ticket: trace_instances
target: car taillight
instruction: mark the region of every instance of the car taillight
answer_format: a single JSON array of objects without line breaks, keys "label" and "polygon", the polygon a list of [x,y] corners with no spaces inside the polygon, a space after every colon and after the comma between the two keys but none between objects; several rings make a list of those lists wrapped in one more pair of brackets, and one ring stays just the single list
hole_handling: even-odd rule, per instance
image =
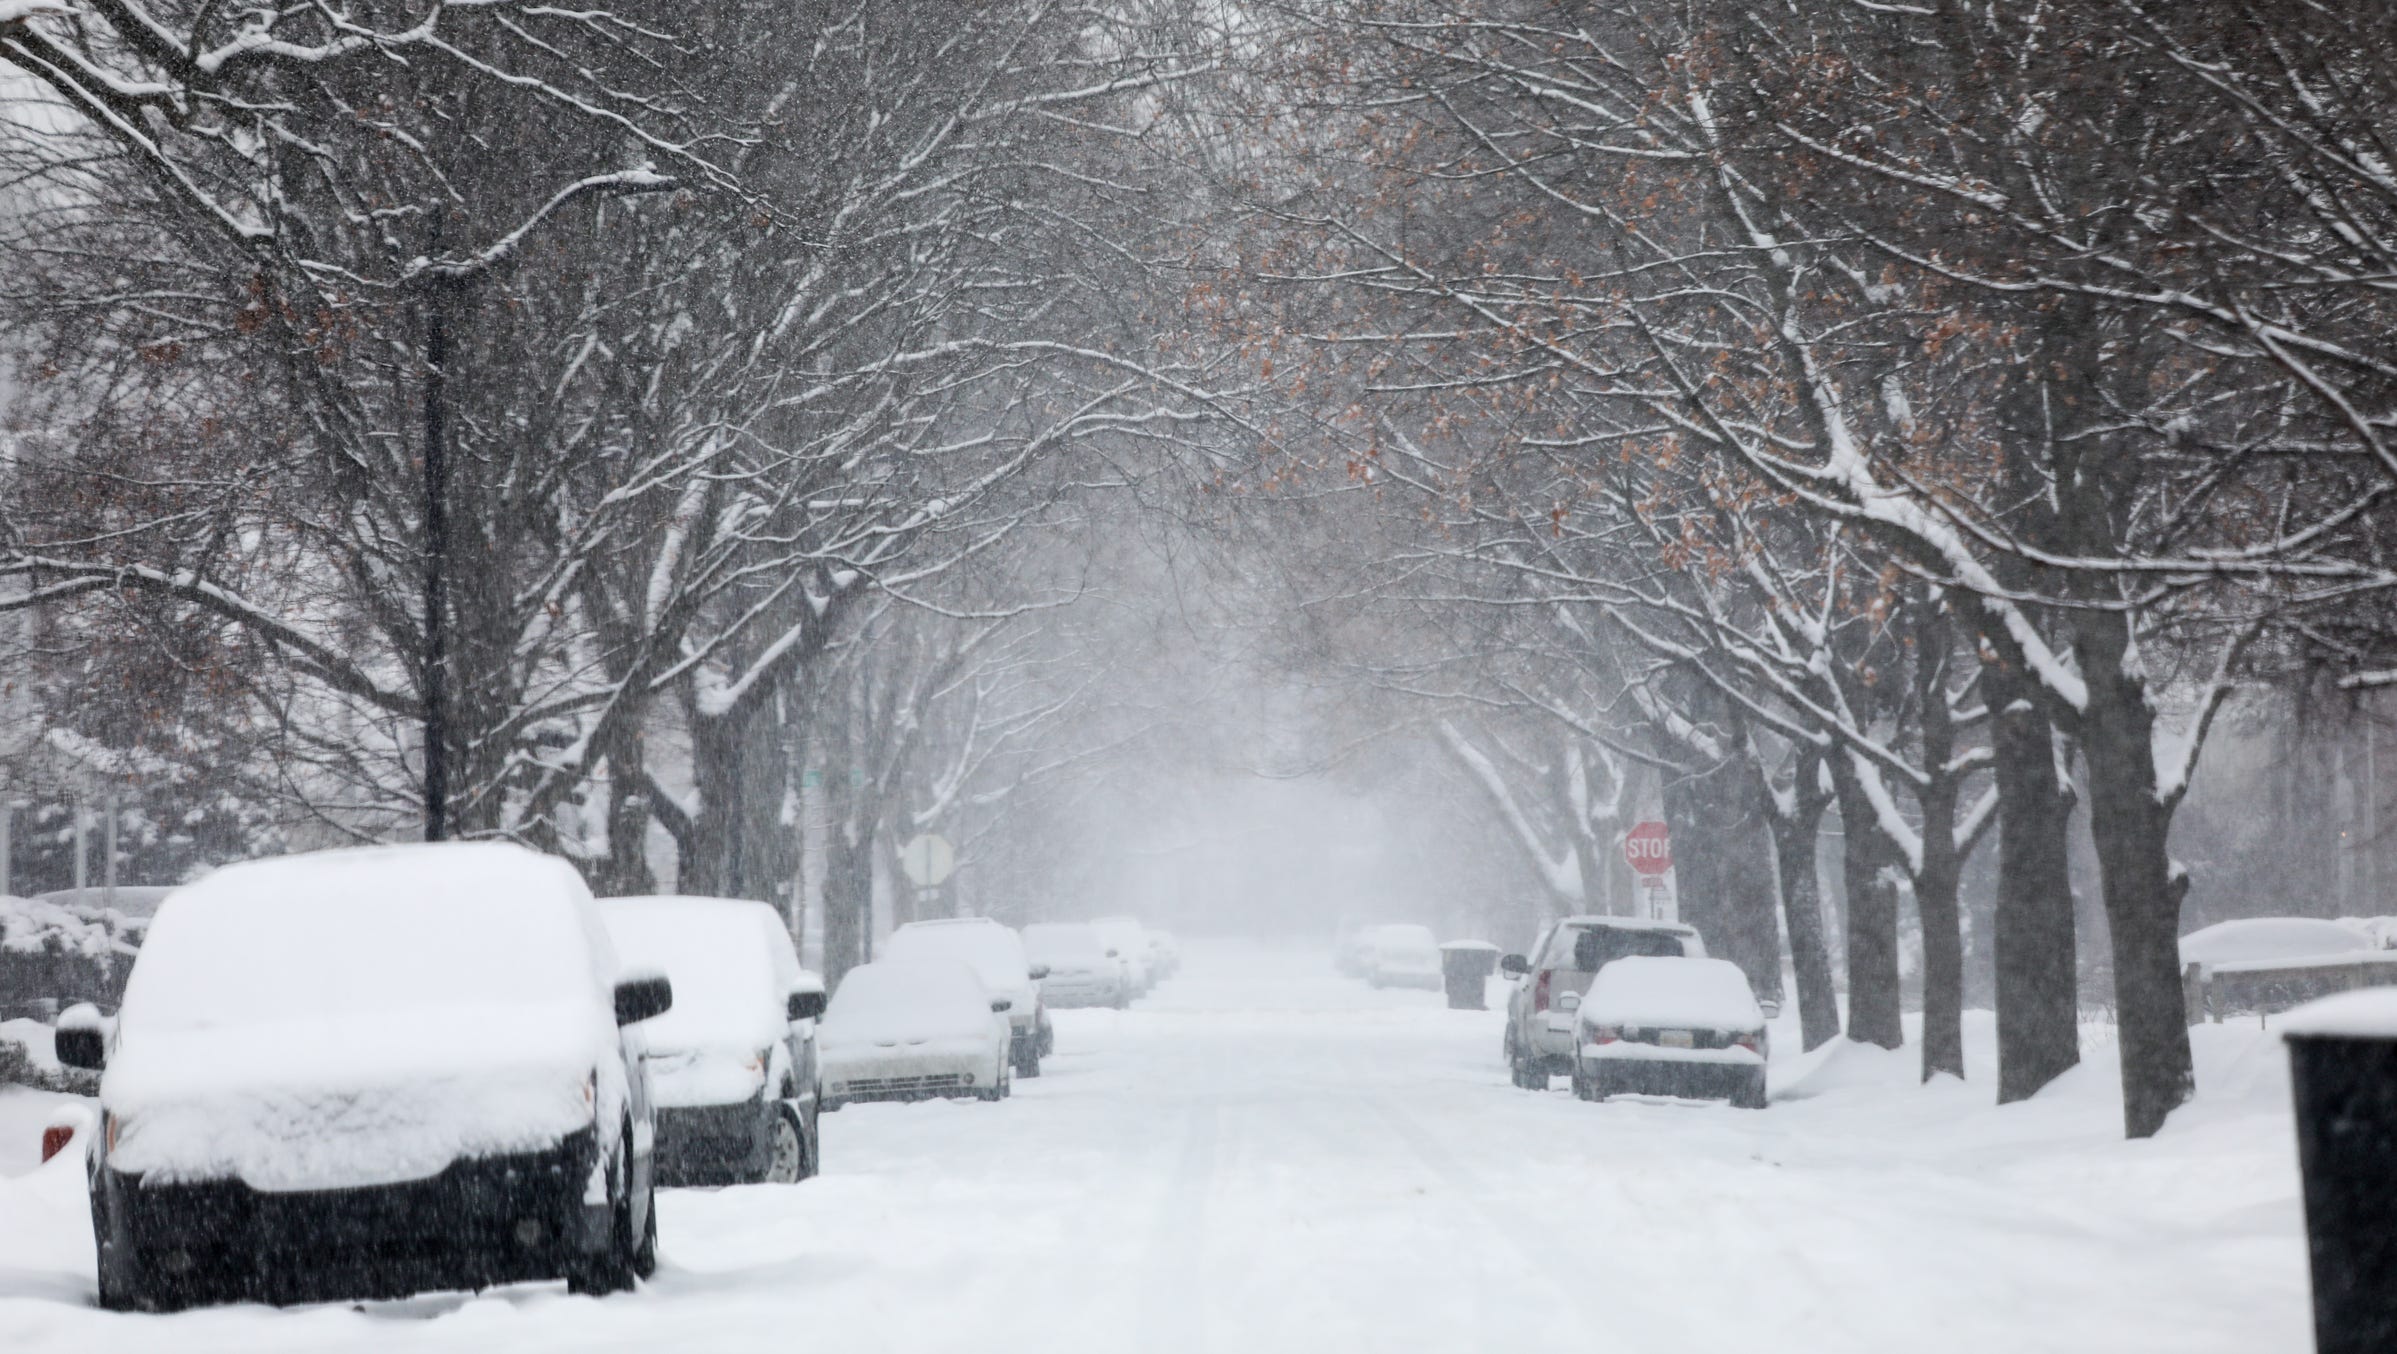
[{"label": "car taillight", "polygon": [[1547,1010],[1550,1004],[1550,993],[1553,976],[1553,970],[1541,970],[1537,975],[1532,993],[1533,1011],[1538,1012]]},{"label": "car taillight", "polygon": [[103,1112],[103,1132],[105,1147],[108,1153],[113,1155],[117,1147],[121,1124],[121,1120],[112,1113]]},{"label": "car taillight", "polygon": [[62,1125],[51,1125],[43,1130],[41,1141],[41,1159],[45,1164],[63,1151],[73,1140],[75,1130],[71,1127]]},{"label": "car taillight", "polygon": [[1744,1048],[1761,1054],[1761,1043],[1760,1032],[1748,1031],[1734,1034],[1731,1041],[1734,1046]]},{"label": "car taillight", "polygon": [[1594,1025],[1589,1027],[1589,1042],[1602,1045],[1620,1041],[1622,1035],[1622,1027],[1607,1025]]}]

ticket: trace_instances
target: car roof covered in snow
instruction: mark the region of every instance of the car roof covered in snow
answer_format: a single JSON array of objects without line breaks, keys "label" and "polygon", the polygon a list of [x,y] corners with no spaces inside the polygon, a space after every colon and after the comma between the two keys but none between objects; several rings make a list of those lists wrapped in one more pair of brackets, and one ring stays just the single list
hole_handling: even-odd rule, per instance
[{"label": "car roof covered in snow", "polygon": [[1660,919],[1594,914],[1578,914],[1561,919],[1560,926],[1573,927],[1605,926],[1618,929],[1671,932],[1675,934],[1696,935],[1695,929],[1687,924]]},{"label": "car roof covered in snow", "polygon": [[363,847],[243,862],[178,889],[159,907],[129,981],[121,1013],[123,1029],[201,1029],[319,1019],[338,1013],[388,1013],[438,1006],[500,1006],[601,999],[616,964],[580,876],[566,862],[507,843],[444,843]]},{"label": "car roof covered in snow", "polygon": [[1405,947],[1427,949],[1437,949],[1436,937],[1428,927],[1411,923],[1391,923],[1370,928],[1370,943],[1380,947]]},{"label": "car roof covered in snow", "polygon": [[1729,960],[1685,957],[1629,956],[1611,961],[1596,973],[1580,1006],[1580,1019],[1589,1024],[1741,1030],[1761,1027],[1765,1018],[1743,971]]},{"label": "car roof covered in snow", "polygon": [[1009,996],[1029,983],[1029,962],[1023,942],[1014,930],[988,917],[915,921],[898,928],[886,939],[881,954],[893,961],[923,960],[928,961],[953,960],[969,965],[993,993]]},{"label": "car roof covered in snow", "polygon": [[769,905],[752,901],[694,897],[645,897],[603,900],[600,911],[620,959],[629,969],[662,969],[672,985],[675,1000],[669,1011],[643,1025],[648,1044],[661,1052],[723,1047],[752,1050],[768,1046],[786,1033],[786,998],[803,976],[779,914]]},{"label": "car roof covered in snow", "polygon": [[2334,921],[2312,918],[2264,917],[2224,921],[2188,934],[2179,940],[2180,962],[2213,965],[2274,961],[2295,961],[2348,955],[2373,949],[2369,940],[2355,929]]}]

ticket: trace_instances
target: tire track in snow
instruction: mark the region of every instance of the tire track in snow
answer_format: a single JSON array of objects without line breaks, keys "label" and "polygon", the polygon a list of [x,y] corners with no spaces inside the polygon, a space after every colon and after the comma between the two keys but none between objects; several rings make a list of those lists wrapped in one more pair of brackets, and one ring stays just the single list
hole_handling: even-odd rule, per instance
[{"label": "tire track in snow", "polygon": [[1149,1351],[1177,1350],[1202,1351],[1207,1348],[1208,1296],[1203,1272],[1207,1198],[1215,1181],[1219,1110],[1213,1100],[1199,1099],[1192,1103],[1178,1164],[1162,1201],[1147,1249],[1147,1269],[1140,1301],[1139,1324],[1143,1336],[1136,1347]]},{"label": "tire track in snow", "polygon": [[1366,1102],[1394,1136],[1430,1172],[1450,1187],[1456,1198],[1511,1250],[1549,1282],[1561,1297],[1588,1321],[1603,1322],[1611,1313],[1592,1297],[1588,1272],[1570,1262],[1556,1245],[1527,1241],[1521,1233],[1521,1219],[1507,1215],[1491,1202],[1489,1187],[1405,1111],[1377,1095]]}]

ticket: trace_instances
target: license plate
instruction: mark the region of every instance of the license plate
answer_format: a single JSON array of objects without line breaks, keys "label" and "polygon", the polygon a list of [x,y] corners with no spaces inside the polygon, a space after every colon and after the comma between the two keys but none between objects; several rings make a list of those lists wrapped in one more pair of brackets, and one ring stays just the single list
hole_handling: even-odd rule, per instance
[{"label": "license plate", "polygon": [[1661,1047],[1688,1049],[1694,1047],[1693,1032],[1685,1030],[1663,1030],[1659,1032],[1658,1042]]}]

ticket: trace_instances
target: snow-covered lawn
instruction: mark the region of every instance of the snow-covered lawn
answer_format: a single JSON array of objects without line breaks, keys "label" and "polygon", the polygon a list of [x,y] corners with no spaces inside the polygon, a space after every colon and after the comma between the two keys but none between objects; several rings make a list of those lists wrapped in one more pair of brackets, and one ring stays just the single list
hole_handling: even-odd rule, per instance
[{"label": "snow-covered lawn", "polygon": [[[1775,1105],[1764,1113],[1671,1102],[1586,1103],[1512,1089],[1498,1056],[1500,1015],[1445,1011],[1436,992],[1376,991],[1332,976],[1328,954],[1191,944],[1187,971],[1132,1011],[1060,1011],[1056,1057],[1007,1104],[856,1105],[824,1119],[826,1176],[798,1186],[672,1192],[662,1201],[663,1269],[636,1295],[573,1299],[556,1286],[285,1311],[247,1307],[156,1317],[111,1316],[91,1308],[90,1244],[78,1162],[0,1179],[0,1351],[636,1350],[1309,1351],[1468,1350],[1819,1351],[1823,1354],[2301,1351],[2309,1338],[2300,1214],[2280,1044],[2252,1023],[2198,1029],[2201,1098],[2152,1143],[2122,1143],[2109,1048],[2092,1043],[2087,1066],[2031,1105],[1991,1108],[1987,1018],[1971,1025],[1976,1083],[1917,1088],[1912,1050],[1797,1054],[1794,1024],[1775,1029]],[[0,1098],[0,1133],[38,1136],[40,1115]],[[0,1172],[25,1172],[33,1153],[0,1145]]]}]

